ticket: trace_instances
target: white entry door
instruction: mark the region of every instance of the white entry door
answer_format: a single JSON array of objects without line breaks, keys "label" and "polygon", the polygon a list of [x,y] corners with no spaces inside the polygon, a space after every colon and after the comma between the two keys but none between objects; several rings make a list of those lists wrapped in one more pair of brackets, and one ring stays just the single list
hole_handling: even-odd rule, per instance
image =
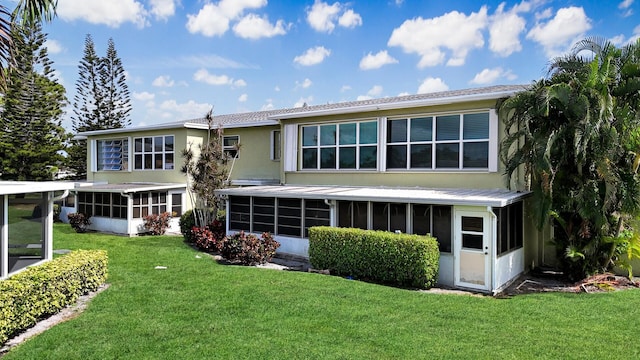
[{"label": "white entry door", "polygon": [[455,285],[457,286],[481,290],[490,290],[491,269],[490,265],[491,253],[491,223],[489,214],[486,212],[464,211],[455,211],[454,237],[455,265]]}]

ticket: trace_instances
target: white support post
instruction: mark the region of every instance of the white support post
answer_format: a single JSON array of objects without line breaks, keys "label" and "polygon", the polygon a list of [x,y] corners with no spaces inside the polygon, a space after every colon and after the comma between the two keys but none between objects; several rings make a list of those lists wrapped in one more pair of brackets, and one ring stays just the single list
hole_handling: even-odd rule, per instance
[{"label": "white support post", "polygon": [[0,199],[2,204],[0,206],[0,278],[6,278],[8,274],[8,218],[8,195],[0,195]]}]

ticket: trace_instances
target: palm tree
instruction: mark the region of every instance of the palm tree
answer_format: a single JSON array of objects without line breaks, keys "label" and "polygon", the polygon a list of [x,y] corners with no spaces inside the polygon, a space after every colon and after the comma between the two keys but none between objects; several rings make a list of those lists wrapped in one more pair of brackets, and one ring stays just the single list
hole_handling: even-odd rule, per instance
[{"label": "palm tree", "polygon": [[577,43],[568,55],[553,60],[550,65],[548,78],[534,82],[530,88],[503,102],[500,107],[501,114],[506,120],[507,134],[502,144],[501,157],[506,166],[506,175],[511,180],[523,167],[528,186],[533,193],[534,213],[537,225],[541,230],[553,218],[557,230],[555,240],[564,269],[577,278],[588,273],[608,269],[617,250],[614,243],[608,240],[619,236],[625,220],[640,214],[640,182],[637,171],[640,160],[640,141],[638,109],[640,78],[638,49],[640,42],[620,49],[603,39],[590,38]]},{"label": "palm tree", "polygon": [[38,22],[43,20],[50,21],[56,16],[55,10],[57,6],[57,0],[20,0],[12,13],[4,4],[0,4],[0,90],[4,91],[7,79],[6,73],[6,69],[11,66],[11,49],[13,45],[10,34],[11,28],[15,21],[19,21],[22,24],[33,21]]}]

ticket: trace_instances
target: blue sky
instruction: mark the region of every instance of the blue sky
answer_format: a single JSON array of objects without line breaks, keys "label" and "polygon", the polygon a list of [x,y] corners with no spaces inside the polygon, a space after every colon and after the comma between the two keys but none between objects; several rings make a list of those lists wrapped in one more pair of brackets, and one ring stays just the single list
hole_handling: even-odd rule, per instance
[{"label": "blue sky", "polygon": [[[355,0],[346,2],[323,1],[227,0],[58,0],[58,18],[43,27],[48,36],[47,45],[59,78],[72,102],[86,35],[91,33],[98,55],[104,55],[109,37],[113,39],[127,74],[133,108],[132,123],[137,126],[202,117],[212,106],[215,114],[222,114],[319,104],[502,84],[526,84],[545,75],[548,60],[568,50],[574,42],[587,36],[601,36],[621,45],[640,37],[640,5],[633,0],[605,1],[554,1],[536,0],[516,2],[470,1]],[[70,130],[70,106],[63,124]]]}]

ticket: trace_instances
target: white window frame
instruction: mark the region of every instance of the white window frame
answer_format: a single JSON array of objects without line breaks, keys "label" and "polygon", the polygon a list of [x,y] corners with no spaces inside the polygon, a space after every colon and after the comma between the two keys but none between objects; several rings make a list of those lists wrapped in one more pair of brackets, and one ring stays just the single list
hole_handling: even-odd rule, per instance
[{"label": "white window frame", "polygon": [[[381,130],[379,118],[365,118],[363,119],[351,119],[348,121],[338,122],[316,123],[299,124],[299,126],[296,130],[301,140],[298,147],[300,155],[298,161],[298,166],[301,171],[339,171],[343,172],[348,171],[377,171],[380,167],[380,156],[381,152],[380,143],[380,136]],[[355,147],[356,151],[355,168],[340,168],[339,163],[340,149],[346,147]],[[360,168],[360,156],[362,147],[371,147],[376,146],[376,167],[372,168]],[[341,125],[346,125],[349,124],[356,124],[356,139],[354,144],[339,144],[339,129]],[[377,137],[375,142],[360,144],[360,126],[364,123],[376,123],[376,127]],[[336,143],[332,145],[320,145],[320,128],[327,125],[336,125]],[[336,163],[334,168],[321,168],[321,148],[335,148]],[[318,143],[315,145],[304,146],[302,142],[303,135],[302,135],[304,127],[317,127],[318,135]],[[317,163],[315,168],[303,168],[303,158],[302,154],[304,149],[316,149],[317,153]]]},{"label": "white window frame", "polygon": [[[281,148],[282,150],[282,134],[280,129],[276,130],[272,130],[270,136],[270,159],[273,161],[280,161],[282,154]],[[278,134],[277,139],[276,134]]]},{"label": "white window frame", "polygon": [[[156,171],[173,171],[176,167],[176,136],[172,134],[166,134],[162,135],[155,135],[134,137],[130,148],[133,155],[133,169],[136,171],[147,171],[151,170]],[[173,151],[166,151],[166,137],[173,137]],[[162,138],[163,142],[162,151],[155,151],[155,138]],[[144,150],[145,140],[149,138],[152,138],[152,148],[150,152]],[[162,155],[162,168],[155,168],[155,161],[156,155]],[[145,155],[151,155],[152,157],[151,168],[145,168]],[[166,156],[170,153],[173,157],[172,168],[167,168]],[[142,147],[140,152],[136,151],[135,146],[135,140],[141,139],[142,143]],[[141,155],[141,164],[140,168],[136,168],[136,156]]]},{"label": "white window frame", "polygon": [[[91,161],[90,168],[91,172],[96,172],[100,171],[109,172],[114,172],[131,171],[132,163],[132,142],[131,137],[115,137],[111,138],[107,138],[95,139],[90,142],[90,147]],[[126,141],[126,151],[121,151],[122,161],[120,169],[104,169],[100,167],[99,160],[99,155],[98,151],[100,142],[107,142],[110,141]]]},{"label": "white window frame", "polygon": [[[225,154],[229,154],[230,158],[234,158],[234,156],[230,155],[234,152],[236,153],[235,158],[238,159],[240,154],[236,144],[240,144],[240,136],[238,135],[223,135],[222,142],[223,147],[223,151]],[[229,139],[231,138],[235,138],[237,139],[235,144],[231,145],[225,145],[225,139]]]}]

